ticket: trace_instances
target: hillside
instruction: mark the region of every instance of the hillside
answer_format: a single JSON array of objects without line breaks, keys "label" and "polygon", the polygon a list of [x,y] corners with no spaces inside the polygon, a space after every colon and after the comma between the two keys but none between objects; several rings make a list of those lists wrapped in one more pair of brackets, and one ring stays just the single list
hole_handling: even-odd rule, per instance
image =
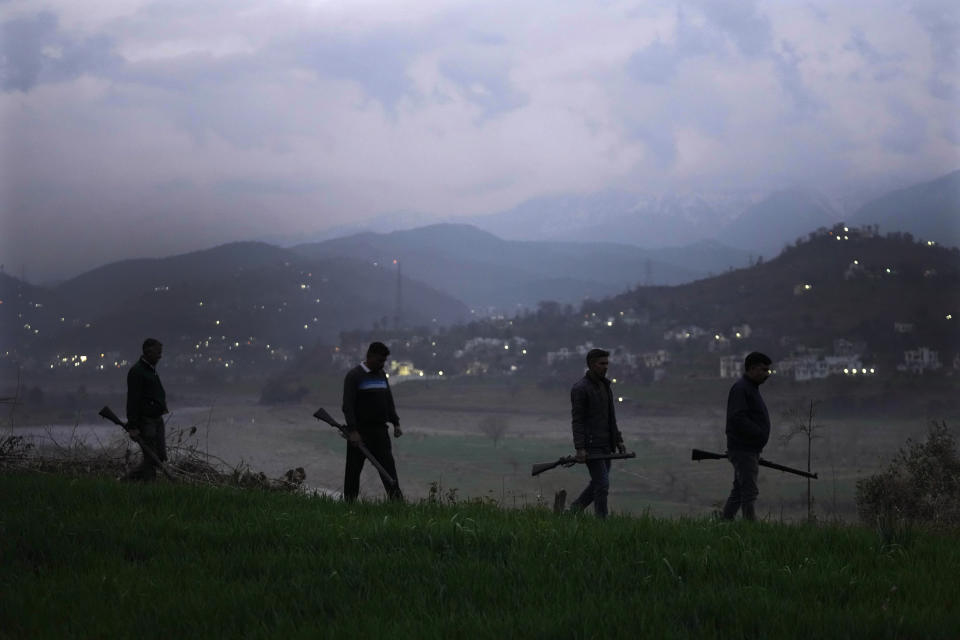
[{"label": "hillside", "polygon": [[[4,335],[3,347],[20,360],[34,358],[34,366],[60,352],[86,354],[116,352],[129,356],[145,336],[152,335],[170,344],[178,343],[179,354],[194,354],[196,362],[224,362],[254,358],[256,353],[275,355],[319,342],[334,343],[340,331],[395,324],[397,277],[392,269],[351,258],[309,260],[290,251],[259,243],[238,243],[168,258],[133,260],[107,265],[50,289],[22,285],[8,278],[1,283],[4,291],[15,292],[1,308],[8,327],[29,326],[28,330]],[[403,279],[404,323],[427,325],[466,319],[468,311],[461,302],[415,281]]]},{"label": "hillside", "polygon": [[[766,263],[676,287],[644,287],[589,306],[587,311],[614,316],[627,307],[650,315],[649,337],[677,325],[695,325],[729,335],[731,326],[748,323],[753,331],[748,345],[770,351],[772,356],[787,354],[794,345],[829,346],[835,338],[866,342],[870,350],[888,360],[901,357],[903,349],[925,346],[944,350],[949,358],[960,349],[960,332],[956,324],[960,309],[960,253],[920,243],[898,234],[871,238],[851,229],[844,240],[830,234],[816,234]],[[894,323],[913,326],[909,333],[896,333]]]}]

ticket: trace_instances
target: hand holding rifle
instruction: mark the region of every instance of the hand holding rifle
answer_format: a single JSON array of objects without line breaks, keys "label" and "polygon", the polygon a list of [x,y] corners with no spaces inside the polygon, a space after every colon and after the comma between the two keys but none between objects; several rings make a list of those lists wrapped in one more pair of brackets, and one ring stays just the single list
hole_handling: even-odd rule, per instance
[{"label": "hand holding rifle", "polygon": [[175,480],[170,472],[154,451],[140,438],[140,432],[138,428],[128,426],[128,423],[122,421],[112,410],[109,406],[104,406],[97,414],[121,427],[126,431],[130,438],[140,446],[144,454],[150,458],[160,469],[165,476],[171,480]]},{"label": "hand holding rifle", "polygon": [[[347,439],[351,446],[356,446],[364,456],[390,484],[396,486],[397,482],[393,477],[373,455],[365,445],[358,431],[348,429],[348,427],[338,422],[323,408],[319,408],[313,415],[317,419],[327,423],[340,431],[341,436]],[[395,438],[400,428],[395,424]]]},{"label": "hand holding rifle", "polygon": [[[592,455],[587,455],[586,450],[577,450],[577,455],[563,457],[553,462],[533,464],[531,475],[536,476],[546,471],[554,468],[558,466],[563,466],[568,467],[578,463],[583,463],[595,460],[607,460],[636,458],[635,452],[620,451],[616,453]],[[618,445],[618,451],[622,445],[622,443]]]}]

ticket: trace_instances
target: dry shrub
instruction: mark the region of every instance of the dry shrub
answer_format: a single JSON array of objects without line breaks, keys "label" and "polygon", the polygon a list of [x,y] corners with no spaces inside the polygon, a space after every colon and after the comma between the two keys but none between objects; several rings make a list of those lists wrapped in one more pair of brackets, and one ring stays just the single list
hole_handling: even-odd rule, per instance
[{"label": "dry shrub", "polygon": [[880,526],[882,530],[914,525],[941,527],[960,527],[960,456],[957,451],[955,438],[944,422],[933,421],[925,442],[916,442],[909,439],[890,464],[887,470],[857,482],[856,498],[859,516],[866,523]]}]

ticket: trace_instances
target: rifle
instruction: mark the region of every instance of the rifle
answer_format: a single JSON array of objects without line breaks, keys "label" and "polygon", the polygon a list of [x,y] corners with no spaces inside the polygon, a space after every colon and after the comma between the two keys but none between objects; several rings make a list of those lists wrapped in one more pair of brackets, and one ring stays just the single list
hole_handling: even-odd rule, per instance
[{"label": "rifle", "polygon": [[[373,455],[362,441],[353,443],[359,449],[366,459],[370,461],[380,474],[384,478],[393,486],[397,486],[397,482],[393,477]],[[339,430],[342,437],[348,439],[348,431],[345,425],[338,423],[324,408],[319,408],[312,416],[318,419],[325,422]]]},{"label": "rifle", "polygon": [[[760,457],[758,465],[813,479],[818,479],[818,474],[805,471],[782,465],[768,461]],[[692,460],[697,461],[705,459],[725,459],[729,457],[726,453],[721,454],[697,449],[692,449]]]},{"label": "rifle", "polygon": [[[145,455],[149,457],[161,470],[164,475],[170,480],[175,480],[165,465],[151,448],[143,442],[142,438],[130,436],[141,448]],[[127,424],[119,419],[119,418],[108,406],[104,406],[97,414],[121,427],[129,433],[129,428]]]},{"label": "rifle", "polygon": [[565,456],[553,462],[541,463],[533,465],[531,475],[536,476],[546,471],[554,468],[558,466],[570,467],[577,463],[598,460],[626,459],[636,457],[635,451],[625,453],[614,453],[588,456],[582,461],[577,459],[576,456]]}]

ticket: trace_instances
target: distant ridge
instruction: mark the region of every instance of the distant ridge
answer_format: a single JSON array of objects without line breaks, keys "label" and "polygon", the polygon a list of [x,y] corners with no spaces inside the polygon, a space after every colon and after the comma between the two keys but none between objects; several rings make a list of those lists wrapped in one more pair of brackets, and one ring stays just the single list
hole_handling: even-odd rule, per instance
[{"label": "distant ridge", "polygon": [[935,179],[891,192],[864,205],[854,213],[849,222],[856,225],[875,224],[880,226],[881,232],[890,231],[908,232],[926,240],[933,240],[948,246],[960,246],[960,169]]},{"label": "distant ridge", "polygon": [[748,254],[713,243],[663,250],[646,250],[632,245],[606,242],[541,242],[506,240],[470,225],[445,223],[409,230],[381,234],[366,232],[334,240],[295,246],[292,250],[308,258],[355,257],[386,263],[399,259],[404,274],[466,302],[473,308],[483,310],[492,307],[508,313],[524,307],[533,307],[543,299],[578,305],[584,298],[600,298],[618,293],[638,284],[675,284],[701,278],[710,272],[747,264]]}]

